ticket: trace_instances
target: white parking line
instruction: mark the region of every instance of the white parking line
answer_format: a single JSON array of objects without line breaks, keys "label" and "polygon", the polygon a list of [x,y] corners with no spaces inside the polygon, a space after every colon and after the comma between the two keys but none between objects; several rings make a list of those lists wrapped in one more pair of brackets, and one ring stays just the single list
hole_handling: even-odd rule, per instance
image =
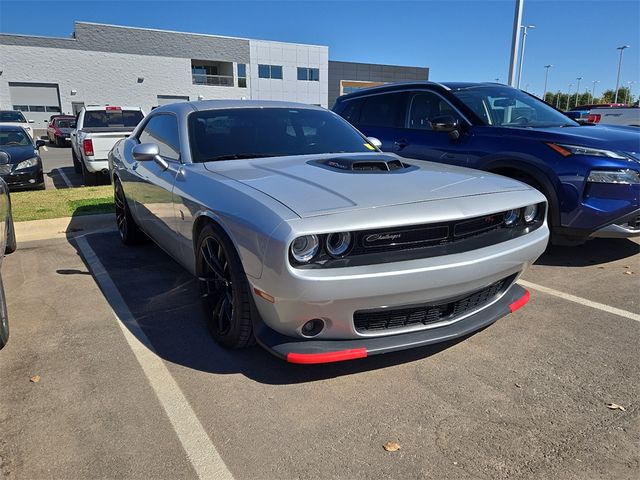
[{"label": "white parking line", "polygon": [[126,340],[134,354],[172,425],[191,463],[200,479],[234,479],[226,466],[186,398],[162,360],[156,353],[151,343],[128,308],[120,293],[95,253],[84,237],[78,237],[76,241],[99,286],[107,298]]},{"label": "white parking line", "polygon": [[45,146],[40,147],[46,152],[48,151],[48,148]]},{"label": "white parking line", "polygon": [[60,175],[68,188],[72,188],[73,186],[73,185],[62,169],[57,169],[57,171]]},{"label": "white parking line", "polygon": [[640,323],[640,315],[624,310],[604,304],[596,302],[580,297],[569,294],[533,283],[522,280],[518,280],[518,283],[527,288],[533,289],[551,295],[573,302],[580,304],[616,315],[636,321]]}]

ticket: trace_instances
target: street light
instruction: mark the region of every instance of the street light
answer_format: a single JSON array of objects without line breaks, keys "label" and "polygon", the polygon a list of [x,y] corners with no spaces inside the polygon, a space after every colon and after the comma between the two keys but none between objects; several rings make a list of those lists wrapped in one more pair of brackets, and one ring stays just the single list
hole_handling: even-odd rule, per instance
[{"label": "street light", "polygon": [[525,50],[526,40],[528,33],[528,29],[532,29],[537,28],[533,25],[528,25],[520,27],[523,29],[523,35],[521,51],[518,70],[517,87],[519,90],[522,75],[524,56]]},{"label": "street light", "polygon": [[577,86],[576,95],[575,106],[579,105],[578,104],[578,99],[579,93],[580,81],[584,78],[582,77],[577,77]]},{"label": "street light", "polygon": [[545,80],[544,84],[543,97],[542,99],[545,100],[547,89],[547,82],[548,78],[549,68],[553,67],[554,66],[550,64],[544,66],[545,70]]},{"label": "street light", "polygon": [[570,98],[571,96],[570,91],[573,85],[573,83],[569,83],[569,87],[568,92],[567,102],[566,106],[565,111],[569,110],[569,106]]},{"label": "street light", "polygon": [[631,90],[632,86],[635,82],[636,81],[628,81],[628,90],[626,98],[625,104],[629,104],[629,100],[633,101],[633,98],[631,94]]},{"label": "street light", "polygon": [[619,82],[621,69],[622,60],[623,56],[623,52],[625,49],[631,47],[628,45],[624,45],[620,47],[617,47],[617,50],[620,50],[619,64],[618,67],[616,84],[615,91],[615,96],[614,103],[617,103],[618,95]]},{"label": "street light", "polygon": [[601,83],[600,82],[599,80],[593,80],[592,83],[593,83],[591,95],[591,102],[592,104],[595,100],[595,87],[597,83]]},{"label": "street light", "polygon": [[556,95],[556,104],[555,106],[558,110],[559,106],[561,93],[558,89],[558,91]]}]

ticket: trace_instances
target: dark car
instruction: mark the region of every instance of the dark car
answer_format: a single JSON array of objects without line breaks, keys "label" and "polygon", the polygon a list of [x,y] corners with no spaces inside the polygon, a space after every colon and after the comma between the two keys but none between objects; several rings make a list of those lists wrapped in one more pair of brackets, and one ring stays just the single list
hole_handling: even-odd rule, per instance
[{"label": "dark car", "polygon": [[339,97],[333,109],[365,134],[380,139],[382,149],[406,157],[476,168],[512,177],[536,188],[548,197],[549,219],[554,243],[581,243],[592,237],[631,237],[640,235],[640,132],[632,127],[580,125],[549,105],[527,93],[500,84],[419,82],[385,85]]},{"label": "dark car", "polygon": [[49,142],[56,145],[58,148],[64,146],[70,143],[70,136],[71,132],[76,126],[76,119],[72,116],[56,116],[50,120],[47,129],[47,134]]},{"label": "dark car", "polygon": [[31,138],[22,127],[0,125],[0,174],[11,190],[27,188],[45,189],[42,161],[38,149],[46,143],[42,140],[37,140],[34,145]]},{"label": "dark car", "polygon": [[[1,267],[4,254],[11,253],[16,250],[16,242],[15,233],[11,211],[11,205],[8,187],[6,183],[0,178],[0,267]],[[6,345],[9,334],[9,329],[6,302],[1,273],[0,276],[0,350]]]}]

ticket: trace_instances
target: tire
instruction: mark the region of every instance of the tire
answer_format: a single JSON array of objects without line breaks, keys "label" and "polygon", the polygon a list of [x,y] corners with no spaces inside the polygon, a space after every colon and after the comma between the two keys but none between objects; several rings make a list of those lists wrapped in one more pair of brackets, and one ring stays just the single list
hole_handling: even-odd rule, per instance
[{"label": "tire", "polygon": [[116,214],[116,221],[121,240],[125,245],[134,245],[144,243],[148,238],[140,229],[131,214],[121,182],[117,178],[114,182],[114,199]]},{"label": "tire", "polygon": [[8,217],[6,221],[7,225],[7,240],[5,250],[5,254],[9,254],[15,252],[17,248],[17,243],[15,233],[15,231],[12,214],[10,211]]},{"label": "tire", "polygon": [[99,178],[97,173],[89,172],[84,165],[84,163],[81,163],[82,172],[83,178],[83,182],[85,186],[93,186],[98,185]]},{"label": "tire", "polygon": [[55,146],[58,148],[62,148],[63,146],[63,140],[60,139],[56,137],[55,140]]},{"label": "tire", "polygon": [[0,350],[6,345],[9,337],[9,327],[5,293],[3,283],[1,276],[0,277]]},{"label": "tire", "polygon": [[196,255],[196,270],[200,286],[203,306],[207,319],[209,330],[216,342],[225,347],[236,349],[243,348],[254,344],[253,321],[254,310],[246,276],[238,255],[232,243],[223,231],[212,224],[207,224],[202,230],[198,237]]},{"label": "tire", "polygon": [[76,156],[73,150],[74,149],[71,150],[73,163],[75,173],[80,174],[82,173],[82,166]]}]

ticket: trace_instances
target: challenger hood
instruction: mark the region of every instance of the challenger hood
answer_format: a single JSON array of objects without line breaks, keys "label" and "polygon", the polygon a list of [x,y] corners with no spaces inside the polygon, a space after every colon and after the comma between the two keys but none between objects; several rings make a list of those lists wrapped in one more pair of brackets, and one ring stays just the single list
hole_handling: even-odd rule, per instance
[{"label": "challenger hood", "polygon": [[[401,159],[408,168],[397,167],[400,157],[387,154],[363,154],[310,155],[291,157],[265,158],[205,163],[205,168],[254,188],[284,204],[302,218],[332,213],[461,197],[470,197],[507,191],[526,190],[530,187],[511,179],[476,170],[449,166],[416,160]],[[394,168],[388,171],[377,170],[381,164],[387,164]]]}]

